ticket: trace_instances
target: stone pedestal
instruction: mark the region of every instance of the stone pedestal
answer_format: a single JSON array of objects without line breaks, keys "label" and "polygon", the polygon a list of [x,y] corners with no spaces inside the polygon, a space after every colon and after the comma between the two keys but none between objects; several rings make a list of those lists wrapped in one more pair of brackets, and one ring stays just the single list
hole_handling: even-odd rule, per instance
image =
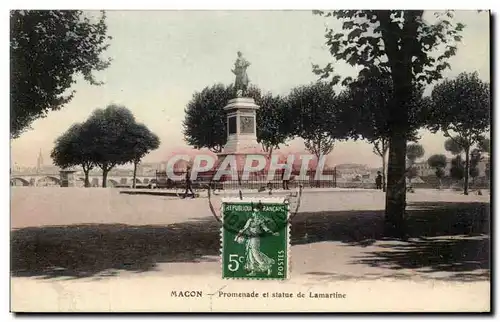
[{"label": "stone pedestal", "polygon": [[229,101],[224,108],[227,114],[227,140],[222,152],[218,154],[218,166],[228,156],[236,157],[238,170],[240,175],[248,155],[267,155],[262,149],[261,145],[257,141],[257,137],[256,132],[257,128],[256,119],[256,112],[260,107],[256,105],[254,99],[250,98],[236,98]]},{"label": "stone pedestal", "polygon": [[256,129],[256,112],[260,107],[256,104],[252,98],[237,98],[230,100],[224,108],[227,114],[227,141],[222,154],[236,154],[240,152],[248,152],[249,150],[260,151],[261,147],[257,141]]}]

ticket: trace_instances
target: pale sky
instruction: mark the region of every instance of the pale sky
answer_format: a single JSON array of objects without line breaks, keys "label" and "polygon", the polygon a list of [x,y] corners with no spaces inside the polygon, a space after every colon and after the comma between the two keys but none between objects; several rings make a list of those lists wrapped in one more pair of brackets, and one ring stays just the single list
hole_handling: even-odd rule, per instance
[{"label": "pale sky", "polygon": [[[35,121],[31,129],[11,143],[12,162],[22,166],[35,166],[40,148],[46,164],[52,163],[49,155],[55,139],[74,123],[84,121],[94,109],[106,107],[110,103],[123,104],[133,112],[139,122],[144,123],[161,138],[161,147],[144,158],[145,162],[164,162],[175,150],[186,150],[181,127],[184,116],[184,109],[193,93],[215,83],[229,84],[235,80],[231,71],[238,49],[252,64],[248,70],[250,81],[264,90],[285,95],[293,87],[315,81],[318,77],[312,73],[311,64],[315,63],[324,65],[332,60],[324,43],[325,22],[332,26],[339,26],[335,20],[316,16],[309,11],[107,11],[107,22],[112,41],[106,54],[114,60],[107,70],[96,74],[97,78],[105,82],[103,86],[92,86],[81,80],[73,87],[77,92],[74,99],[60,111],[50,112],[46,118]],[[467,24],[457,55],[450,60],[452,69],[445,72],[445,77],[453,77],[464,71],[470,72],[477,71],[483,80],[489,81],[490,68],[489,45],[489,14],[472,11],[458,11],[455,19]],[[360,163],[375,167],[380,165],[380,159],[372,153],[372,146],[366,143],[349,141],[337,144],[329,157],[329,164]],[[424,158],[436,153],[443,153],[443,135],[424,132],[420,142],[426,151]],[[339,61],[335,66],[337,73],[344,76],[356,76],[356,69]],[[294,140],[288,149],[303,150],[301,140]]]}]

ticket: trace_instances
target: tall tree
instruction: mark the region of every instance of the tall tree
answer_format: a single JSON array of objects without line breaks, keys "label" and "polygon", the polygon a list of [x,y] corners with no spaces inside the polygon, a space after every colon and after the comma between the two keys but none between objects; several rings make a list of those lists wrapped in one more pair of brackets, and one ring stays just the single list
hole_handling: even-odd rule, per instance
[{"label": "tall tree", "polygon": [[427,162],[429,166],[435,169],[435,174],[438,179],[439,185],[439,189],[443,188],[442,187],[442,177],[443,179],[445,173],[444,170],[446,167],[447,163],[447,159],[445,155],[441,154],[434,154],[428,158]]},{"label": "tall tree", "polygon": [[430,111],[430,129],[435,132],[439,130],[443,131],[445,135],[462,148],[465,154],[464,195],[468,194],[470,158],[471,149],[482,140],[484,133],[490,129],[490,87],[489,83],[482,81],[476,72],[474,73],[460,73],[457,78],[451,80],[447,79],[435,86],[432,92],[432,101],[433,105]]},{"label": "tall tree", "polygon": [[[384,191],[385,187],[386,156],[389,148],[389,138],[390,130],[388,122],[393,92],[392,79],[379,74],[367,75],[349,83],[348,90],[341,93],[343,108],[343,119],[352,125],[350,136],[355,140],[359,137],[374,145],[374,153],[382,158],[383,175],[382,175]],[[409,125],[408,140],[413,141],[417,140],[417,130],[425,124],[425,116],[428,106],[429,98],[422,98],[423,88],[416,83],[416,87],[412,94],[412,104],[409,104]]]},{"label": "tall tree", "polygon": [[134,165],[133,178],[133,188],[136,188],[136,184],[137,166],[141,162],[142,158],[152,151],[158,149],[160,144],[160,140],[158,136],[150,131],[145,125],[140,123],[136,123],[126,128],[126,133],[125,137],[127,147],[123,150],[130,152],[133,165]]},{"label": "tall tree", "polygon": [[106,188],[107,182],[107,178],[109,171],[118,165],[122,165],[133,161],[135,156],[134,151],[134,145],[130,142],[134,142],[136,138],[133,134],[133,130],[137,125],[135,118],[131,112],[123,106],[112,104],[104,109],[96,109],[84,124],[88,127],[92,137],[92,162],[102,170],[103,176],[102,181],[102,186]]},{"label": "tall tree", "polygon": [[[460,33],[465,25],[453,21],[453,12],[438,13],[437,22],[431,22],[423,18],[424,10],[341,10],[332,12],[315,11],[315,13],[328,17],[332,17],[342,22],[342,32],[335,33],[333,29],[328,26],[325,35],[327,44],[333,57],[338,60],[344,60],[353,66],[360,65],[358,77],[368,74],[372,75],[374,71],[391,78],[394,94],[389,108],[388,121],[390,131],[389,136],[389,154],[385,218],[386,218],[385,232],[386,236],[404,237],[404,216],[406,203],[405,174],[406,151],[407,135],[409,131],[409,107],[415,83],[431,83],[441,78],[443,70],[451,65],[446,61],[457,52],[455,43],[461,40]],[[313,70],[324,79],[332,78],[334,84],[341,78],[333,75],[333,62],[322,68],[314,64]],[[435,51],[444,48],[440,54]]]},{"label": "tall tree", "polygon": [[320,156],[329,154],[333,149],[336,140],[342,140],[347,138],[348,134],[348,126],[344,120],[340,119],[340,111],[341,105],[332,87],[327,82],[317,82],[311,84],[294,88],[290,93],[288,97],[288,108],[287,112],[292,120],[293,129],[292,135],[300,137],[304,140],[305,148],[319,159]]},{"label": "tall tree", "polygon": [[84,183],[85,188],[90,186],[89,179],[89,173],[94,167],[94,163],[92,157],[92,136],[86,124],[75,123],[69,129],[56,139],[54,147],[50,155],[55,165],[64,169],[76,166],[81,166],[85,176]]},{"label": "tall tree", "polygon": [[75,76],[79,73],[83,74],[85,80],[95,85],[102,84],[93,77],[93,72],[103,70],[109,66],[111,60],[101,59],[102,54],[109,47],[104,11],[96,20],[79,10],[16,10],[10,12],[10,67],[11,75],[10,106],[11,138],[16,138],[29,128],[33,121],[46,115],[50,110],[59,110],[73,98],[75,91],[68,92],[75,80]]}]

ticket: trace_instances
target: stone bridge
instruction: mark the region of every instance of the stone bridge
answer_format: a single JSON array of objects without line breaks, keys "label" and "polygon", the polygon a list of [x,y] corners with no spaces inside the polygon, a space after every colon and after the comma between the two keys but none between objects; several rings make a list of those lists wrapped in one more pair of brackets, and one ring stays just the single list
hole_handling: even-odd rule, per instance
[{"label": "stone bridge", "polygon": [[[11,186],[60,186],[60,178],[59,174],[12,174],[10,180]],[[118,176],[108,175],[107,182],[107,187],[128,186],[132,186],[133,176]],[[90,186],[94,187],[98,187],[102,186],[102,175],[89,175]],[[136,184],[145,185],[149,184],[151,180],[155,180],[155,176],[136,176]],[[84,175],[75,174],[75,186],[84,187]]]}]

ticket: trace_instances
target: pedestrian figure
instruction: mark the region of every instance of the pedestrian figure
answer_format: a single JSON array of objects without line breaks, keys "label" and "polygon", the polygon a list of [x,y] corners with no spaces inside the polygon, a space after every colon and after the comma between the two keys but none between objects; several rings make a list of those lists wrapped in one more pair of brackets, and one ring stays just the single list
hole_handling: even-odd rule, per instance
[{"label": "pedestrian figure", "polygon": [[380,171],[377,171],[377,176],[375,181],[376,183],[376,188],[377,190],[381,190],[382,188],[382,176]]},{"label": "pedestrian figure", "polygon": [[193,190],[192,189],[192,184],[190,176],[190,172],[191,168],[189,166],[186,170],[185,182],[186,186],[185,192],[183,198],[183,199],[187,197],[188,193],[188,191],[190,191],[192,195],[192,198],[195,198],[195,194]]},{"label": "pedestrian figure", "polygon": [[286,175],[286,171],[288,167],[286,164],[282,171],[282,185],[284,190],[290,190],[288,185],[289,183],[289,179]]}]

